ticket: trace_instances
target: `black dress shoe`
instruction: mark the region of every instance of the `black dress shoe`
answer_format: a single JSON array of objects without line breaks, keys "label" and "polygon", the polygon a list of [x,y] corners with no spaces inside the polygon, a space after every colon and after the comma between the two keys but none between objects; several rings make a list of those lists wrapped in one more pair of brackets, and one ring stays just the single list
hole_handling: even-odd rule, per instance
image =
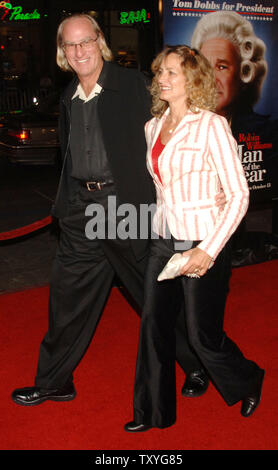
[{"label": "black dress shoe", "polygon": [[132,422],[128,422],[124,427],[124,429],[125,431],[133,433],[138,432],[143,432],[148,430],[152,428],[152,426],[142,424],[138,424],[133,421]]},{"label": "black dress shoe", "polygon": [[16,403],[20,405],[27,406],[32,406],[40,404],[46,400],[59,401],[69,401],[75,399],[76,393],[73,383],[67,383],[63,388],[59,389],[46,389],[39,387],[28,387],[14,390],[11,396],[12,400]]},{"label": "black dress shoe", "polygon": [[242,400],[241,415],[244,417],[250,417],[254,412],[260,403],[261,397],[262,386],[264,378],[264,372],[263,370],[259,380],[256,388],[252,394]]},{"label": "black dress shoe", "polygon": [[188,397],[198,397],[204,394],[208,388],[209,382],[208,378],[204,371],[205,370],[200,369],[191,373],[187,376],[181,392],[183,396]]}]

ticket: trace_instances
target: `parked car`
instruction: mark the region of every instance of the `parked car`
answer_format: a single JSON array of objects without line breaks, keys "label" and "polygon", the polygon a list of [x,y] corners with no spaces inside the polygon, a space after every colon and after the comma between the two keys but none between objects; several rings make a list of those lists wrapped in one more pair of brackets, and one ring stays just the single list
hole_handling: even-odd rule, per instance
[{"label": "parked car", "polygon": [[53,93],[41,101],[37,101],[34,97],[34,104],[29,108],[23,111],[15,111],[7,113],[1,116],[0,125],[0,158],[6,158],[12,163],[30,164],[34,165],[51,164],[55,164],[59,159],[58,119],[59,111],[59,93]]}]

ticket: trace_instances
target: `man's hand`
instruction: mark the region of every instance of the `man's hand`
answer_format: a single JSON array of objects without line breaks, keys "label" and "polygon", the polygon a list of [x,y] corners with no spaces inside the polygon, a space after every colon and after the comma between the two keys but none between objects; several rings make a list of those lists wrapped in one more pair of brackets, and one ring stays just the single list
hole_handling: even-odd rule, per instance
[{"label": "man's hand", "polygon": [[220,211],[223,211],[224,208],[227,201],[226,202],[226,197],[224,192],[222,188],[221,190],[215,197],[215,202],[217,207],[219,207]]}]

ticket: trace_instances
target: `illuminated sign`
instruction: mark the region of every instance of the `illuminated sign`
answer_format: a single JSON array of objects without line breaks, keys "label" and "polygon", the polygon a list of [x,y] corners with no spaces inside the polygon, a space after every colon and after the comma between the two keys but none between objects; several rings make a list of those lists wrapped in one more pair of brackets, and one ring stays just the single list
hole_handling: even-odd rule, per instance
[{"label": "illuminated sign", "polygon": [[125,12],[121,12],[120,15],[120,24],[125,24],[144,23],[149,23],[150,21],[150,13],[147,13],[146,9],[141,9],[141,10]]},{"label": "illuminated sign", "polygon": [[12,4],[1,0],[0,5],[0,9],[2,9],[3,13],[3,15],[1,11],[0,16],[0,20],[9,19],[10,21],[25,20],[23,21],[29,20],[40,19],[41,15],[40,14],[36,9],[32,12],[28,13],[24,12],[23,14],[22,10],[23,10],[21,6],[17,6],[13,7]]}]

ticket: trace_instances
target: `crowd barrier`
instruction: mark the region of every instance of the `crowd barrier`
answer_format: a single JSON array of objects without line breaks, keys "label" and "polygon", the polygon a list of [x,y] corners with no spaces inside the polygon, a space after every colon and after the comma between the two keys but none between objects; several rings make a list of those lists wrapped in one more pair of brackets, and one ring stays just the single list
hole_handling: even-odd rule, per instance
[{"label": "crowd barrier", "polygon": [[13,239],[21,237],[38,230],[46,226],[51,224],[53,220],[51,215],[46,217],[36,222],[27,225],[23,227],[18,228],[8,231],[0,233],[0,241],[4,241]]}]

